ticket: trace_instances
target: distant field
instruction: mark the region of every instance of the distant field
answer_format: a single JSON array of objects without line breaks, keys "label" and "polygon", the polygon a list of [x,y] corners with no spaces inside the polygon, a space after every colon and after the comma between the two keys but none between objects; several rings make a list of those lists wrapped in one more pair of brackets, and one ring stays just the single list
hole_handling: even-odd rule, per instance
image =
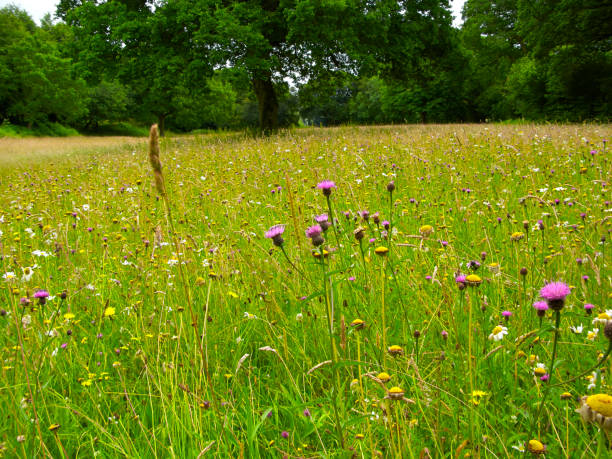
[{"label": "distant field", "polygon": [[0,166],[4,163],[9,163],[20,162],[26,165],[28,161],[44,160],[44,158],[55,157],[68,154],[81,153],[86,153],[91,154],[101,150],[106,151],[110,149],[125,148],[134,148],[147,142],[145,138],[124,137],[47,137],[45,138],[0,138]]},{"label": "distant field", "polygon": [[[609,351],[612,346],[603,329],[612,317],[612,286],[610,234],[612,227],[610,125],[429,125],[294,130],[262,139],[239,134],[173,137],[160,142],[168,208],[154,183],[146,139],[124,137],[40,139],[0,139],[0,353],[0,407],[7,420],[0,427],[0,442],[6,456],[101,457],[449,457],[518,457],[524,448],[553,457],[607,457],[608,439],[576,412],[581,396],[592,396],[581,406],[585,417],[598,412],[612,419]],[[284,241],[263,237],[273,225]],[[568,295],[559,285],[540,290],[551,281],[559,281],[571,289]]]}]

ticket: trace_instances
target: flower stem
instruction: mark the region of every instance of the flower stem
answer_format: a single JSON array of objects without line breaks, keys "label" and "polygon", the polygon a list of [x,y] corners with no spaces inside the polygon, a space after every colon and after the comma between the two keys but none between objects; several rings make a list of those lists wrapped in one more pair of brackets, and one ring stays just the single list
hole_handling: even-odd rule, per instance
[{"label": "flower stem", "polygon": [[560,322],[561,318],[561,310],[555,310],[555,327],[553,341],[553,346],[550,366],[549,367],[549,379],[543,393],[541,401],[538,410],[534,419],[529,438],[532,438],[532,433],[537,427],[538,421],[551,388],[550,382],[551,382],[554,372],[554,365],[556,357],[558,339],[559,335]]}]

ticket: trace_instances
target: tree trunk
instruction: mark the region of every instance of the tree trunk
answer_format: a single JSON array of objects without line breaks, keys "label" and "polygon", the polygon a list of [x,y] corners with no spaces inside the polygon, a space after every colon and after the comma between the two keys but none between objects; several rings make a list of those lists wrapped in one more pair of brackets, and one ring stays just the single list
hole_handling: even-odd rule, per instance
[{"label": "tree trunk", "polygon": [[160,136],[163,137],[165,133],[165,120],[167,115],[165,114],[159,114],[158,117],[158,127]]},{"label": "tree trunk", "polygon": [[258,101],[259,119],[259,126],[262,133],[266,134],[275,131],[278,127],[278,110],[279,106],[273,83],[271,77],[271,73],[269,72],[262,77],[253,79],[252,83]]}]

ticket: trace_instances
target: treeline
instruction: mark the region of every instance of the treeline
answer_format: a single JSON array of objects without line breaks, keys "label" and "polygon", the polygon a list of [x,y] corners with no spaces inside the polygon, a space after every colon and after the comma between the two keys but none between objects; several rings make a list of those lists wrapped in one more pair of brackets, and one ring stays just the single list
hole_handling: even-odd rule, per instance
[{"label": "treeline", "polygon": [[91,132],[122,121],[143,124],[153,122],[178,132],[200,129],[235,129],[255,126],[265,131],[301,123],[318,125],[474,121],[515,119],[574,121],[610,119],[612,112],[612,0],[468,0],[464,7],[464,26],[453,29],[448,1],[427,0],[396,1],[382,0],[262,0],[245,2],[236,0],[143,0],[60,0],[54,21],[47,16],[38,27],[24,11],[11,6],[0,9],[0,123],[27,126],[44,126],[54,122]]}]

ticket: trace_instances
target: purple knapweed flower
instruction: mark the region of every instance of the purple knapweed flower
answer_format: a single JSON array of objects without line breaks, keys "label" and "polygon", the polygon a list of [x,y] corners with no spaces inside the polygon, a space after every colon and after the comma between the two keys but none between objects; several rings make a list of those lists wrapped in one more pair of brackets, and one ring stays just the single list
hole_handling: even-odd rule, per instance
[{"label": "purple knapweed flower", "polygon": [[333,188],[337,188],[334,182],[329,180],[325,180],[317,184],[317,188],[322,190],[323,194],[326,196],[330,196]]},{"label": "purple knapweed flower", "polygon": [[265,233],[265,237],[272,239],[274,245],[281,247],[284,242],[282,235],[284,233],[285,227],[284,225],[274,225]]},{"label": "purple knapweed flower", "polygon": [[543,317],[548,309],[549,308],[547,302],[543,301],[538,301],[533,304],[533,306],[536,310],[539,317]]},{"label": "purple knapweed flower", "polygon": [[306,231],[306,237],[310,238],[312,242],[312,243],[315,247],[320,245],[323,244],[324,240],[321,234],[323,232],[322,228],[319,224],[309,227]]},{"label": "purple knapweed flower", "polygon": [[322,215],[315,216],[315,220],[319,225],[324,233],[327,230],[331,225],[327,214],[320,214]]},{"label": "purple knapweed flower", "polygon": [[559,311],[563,308],[565,301],[566,296],[572,292],[569,288],[566,283],[560,282],[550,282],[543,287],[540,291],[540,297],[547,301],[548,306],[555,311]]},{"label": "purple knapweed flower", "polygon": [[34,293],[33,297],[39,300],[39,305],[43,305],[47,302],[46,301],[49,296],[49,292],[43,289],[39,290],[38,290]]}]

